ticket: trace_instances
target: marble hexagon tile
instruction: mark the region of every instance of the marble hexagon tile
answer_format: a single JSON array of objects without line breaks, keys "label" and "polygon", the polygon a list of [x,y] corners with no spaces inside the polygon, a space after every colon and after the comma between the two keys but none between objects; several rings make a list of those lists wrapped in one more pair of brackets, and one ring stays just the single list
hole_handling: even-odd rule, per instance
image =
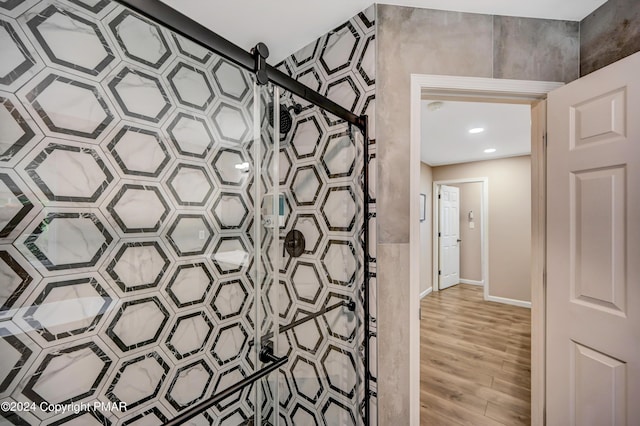
[{"label": "marble hexagon tile", "polygon": [[[34,402],[38,405],[43,404],[67,404],[77,402],[88,402],[94,400],[100,390],[105,384],[107,376],[112,369],[116,356],[100,338],[92,337],[59,345],[42,351],[36,359],[31,368],[29,368],[12,396],[16,401]],[[39,409],[32,413],[42,420],[52,417],[53,413]]]},{"label": "marble hexagon tile", "polygon": [[42,133],[29,114],[22,105],[19,99],[14,95],[8,92],[0,91],[0,124],[3,130],[0,136],[0,167],[13,167],[22,157],[28,153],[30,149],[42,139]]},{"label": "marble hexagon tile", "polygon": [[29,39],[36,49],[48,68],[58,69],[99,81],[110,71],[119,60],[111,43],[107,40],[106,31],[101,22],[96,21],[82,11],[68,7],[60,2],[43,1],[23,15],[19,19]]},{"label": "marble hexagon tile", "polygon": [[23,257],[15,247],[11,245],[0,245],[0,277],[3,283],[0,295],[0,321],[6,320],[16,315],[18,311],[25,303],[26,298],[32,293],[42,279],[40,274]]},{"label": "marble hexagon tile", "polygon": [[147,70],[154,73],[159,73],[167,67],[175,55],[169,43],[168,32],[160,26],[142,17],[123,7],[118,7],[102,20],[109,29],[108,34],[123,59]]},{"label": "marble hexagon tile", "polygon": [[106,259],[100,269],[101,273],[119,297],[125,297],[157,291],[167,278],[165,274],[175,260],[166,252],[166,248],[158,238],[144,238],[142,239],[124,239],[120,241]]},{"label": "marble hexagon tile", "polygon": [[0,200],[2,200],[0,206],[0,244],[5,243],[11,243],[27,227],[29,223],[40,211],[42,207],[37,198],[26,184],[22,180],[17,173],[10,169],[0,169]]},{"label": "marble hexagon tile", "polygon": [[122,355],[140,352],[158,346],[168,331],[168,325],[171,314],[157,293],[151,293],[119,300],[117,304],[112,310],[103,327],[101,334],[109,345],[117,354]]},{"label": "marble hexagon tile", "polygon": [[11,395],[25,375],[25,371],[34,363],[41,351],[40,347],[33,342],[26,334],[11,321],[5,321],[0,323],[0,351],[3,355],[0,362],[2,368],[0,368],[0,399]]},{"label": "marble hexagon tile", "polygon": [[42,347],[46,348],[97,334],[106,316],[115,305],[116,295],[97,273],[43,279],[22,307],[13,318],[13,322]]},{"label": "marble hexagon tile", "polygon": [[67,275],[72,268],[77,273],[88,272],[96,269],[107,253],[113,248],[115,231],[108,225],[107,221],[97,209],[82,209],[46,208],[40,212],[17,239],[14,244],[31,265],[44,276]]},{"label": "marble hexagon tile", "polygon": [[157,128],[139,123],[121,121],[111,133],[107,135],[101,144],[102,149],[121,178],[126,179],[160,181],[173,161],[172,152],[167,143],[167,139]]},{"label": "marble hexagon tile", "polygon": [[99,205],[109,192],[115,182],[115,171],[100,149],[94,145],[60,139],[46,138],[35,147],[19,164],[17,168],[22,178],[42,202],[49,206],[90,206]]},{"label": "marble hexagon tile", "polygon": [[163,128],[168,138],[178,157],[183,157],[187,159],[194,159],[207,160],[213,150],[217,145],[218,141],[213,134],[213,127],[210,119],[206,116],[196,112],[192,112],[181,109],[176,109],[168,118],[164,124]]},{"label": "marble hexagon tile", "polygon": [[162,187],[155,183],[128,181],[120,181],[113,189],[101,207],[110,222],[122,237],[145,236],[143,235],[158,236],[166,227],[171,208],[168,201],[168,196]]},{"label": "marble hexagon tile", "polygon": [[18,97],[26,108],[41,130],[48,136],[83,142],[99,142],[117,122],[120,116],[116,114],[116,110],[106,91],[98,84],[84,77],[73,75],[63,71],[47,68],[33,78],[17,92]]},{"label": "marble hexagon tile", "polygon": [[20,23],[8,16],[2,15],[0,18],[0,39],[2,43],[3,51],[3,63],[0,69],[0,89],[13,92],[42,69],[44,65],[41,59],[27,38],[25,33]]},{"label": "marble hexagon tile", "polygon": [[174,369],[165,353],[156,349],[145,353],[125,357],[120,359],[111,374],[107,379],[100,398],[101,401],[107,401],[118,404],[125,403],[127,408],[125,412],[118,410],[114,413],[120,417],[126,416],[130,412],[137,412],[137,408],[159,400],[163,389],[167,387],[168,377]]},{"label": "marble hexagon tile", "polygon": [[167,273],[168,278],[162,288],[162,293],[166,299],[171,301],[170,306],[172,310],[177,311],[187,308],[203,305],[211,292],[215,281],[208,262],[197,261],[177,262]]},{"label": "marble hexagon tile", "polygon": [[166,349],[178,362],[205,352],[214,331],[214,324],[205,310],[197,310],[178,314],[170,325],[171,329],[163,344]]}]

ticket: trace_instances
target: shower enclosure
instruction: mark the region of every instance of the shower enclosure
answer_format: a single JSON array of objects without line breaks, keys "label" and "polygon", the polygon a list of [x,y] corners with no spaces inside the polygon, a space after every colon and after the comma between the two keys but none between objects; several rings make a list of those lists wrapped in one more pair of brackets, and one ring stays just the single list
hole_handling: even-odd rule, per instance
[{"label": "shower enclosure", "polygon": [[333,425],[368,424],[367,344],[368,293],[365,288],[367,237],[366,118],[355,115],[266,64],[267,46],[259,45],[249,54],[161,3],[149,0],[12,0],[0,2],[0,300],[0,424],[56,424]]}]

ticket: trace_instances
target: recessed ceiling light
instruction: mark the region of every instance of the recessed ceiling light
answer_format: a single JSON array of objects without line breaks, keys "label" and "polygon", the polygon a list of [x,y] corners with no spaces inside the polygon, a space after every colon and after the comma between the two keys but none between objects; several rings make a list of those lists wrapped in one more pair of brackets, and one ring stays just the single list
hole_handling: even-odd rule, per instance
[{"label": "recessed ceiling light", "polygon": [[485,148],[484,153],[492,153],[496,152],[496,149],[492,148],[488,148],[490,149],[486,149]]},{"label": "recessed ceiling light", "polygon": [[473,128],[469,130],[469,133],[474,134],[480,133],[484,131],[486,129],[479,127],[477,128]]}]

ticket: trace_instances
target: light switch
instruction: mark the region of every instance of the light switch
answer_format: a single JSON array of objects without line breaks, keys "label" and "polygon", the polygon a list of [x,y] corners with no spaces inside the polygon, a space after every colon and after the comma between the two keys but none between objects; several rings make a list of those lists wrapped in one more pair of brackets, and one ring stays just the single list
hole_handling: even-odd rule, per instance
[{"label": "light switch", "polygon": [[473,222],[469,222],[469,227],[470,229],[474,229],[475,227],[475,223]]}]

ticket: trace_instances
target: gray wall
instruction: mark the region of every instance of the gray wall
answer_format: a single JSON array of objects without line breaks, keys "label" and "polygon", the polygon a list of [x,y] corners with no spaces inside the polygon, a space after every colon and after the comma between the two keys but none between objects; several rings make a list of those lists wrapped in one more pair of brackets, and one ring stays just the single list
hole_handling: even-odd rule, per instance
[{"label": "gray wall", "polygon": [[583,19],[580,24],[580,75],[583,76],[632,54],[640,50],[640,0],[609,0],[595,11]]},{"label": "gray wall", "polygon": [[377,102],[376,127],[378,147],[377,156],[377,222],[378,298],[385,301],[378,306],[378,408],[380,425],[409,424],[409,352],[400,348],[409,348],[409,215],[410,73],[542,80],[571,81],[578,77],[579,57],[579,23],[495,16],[378,5],[377,12]]}]

